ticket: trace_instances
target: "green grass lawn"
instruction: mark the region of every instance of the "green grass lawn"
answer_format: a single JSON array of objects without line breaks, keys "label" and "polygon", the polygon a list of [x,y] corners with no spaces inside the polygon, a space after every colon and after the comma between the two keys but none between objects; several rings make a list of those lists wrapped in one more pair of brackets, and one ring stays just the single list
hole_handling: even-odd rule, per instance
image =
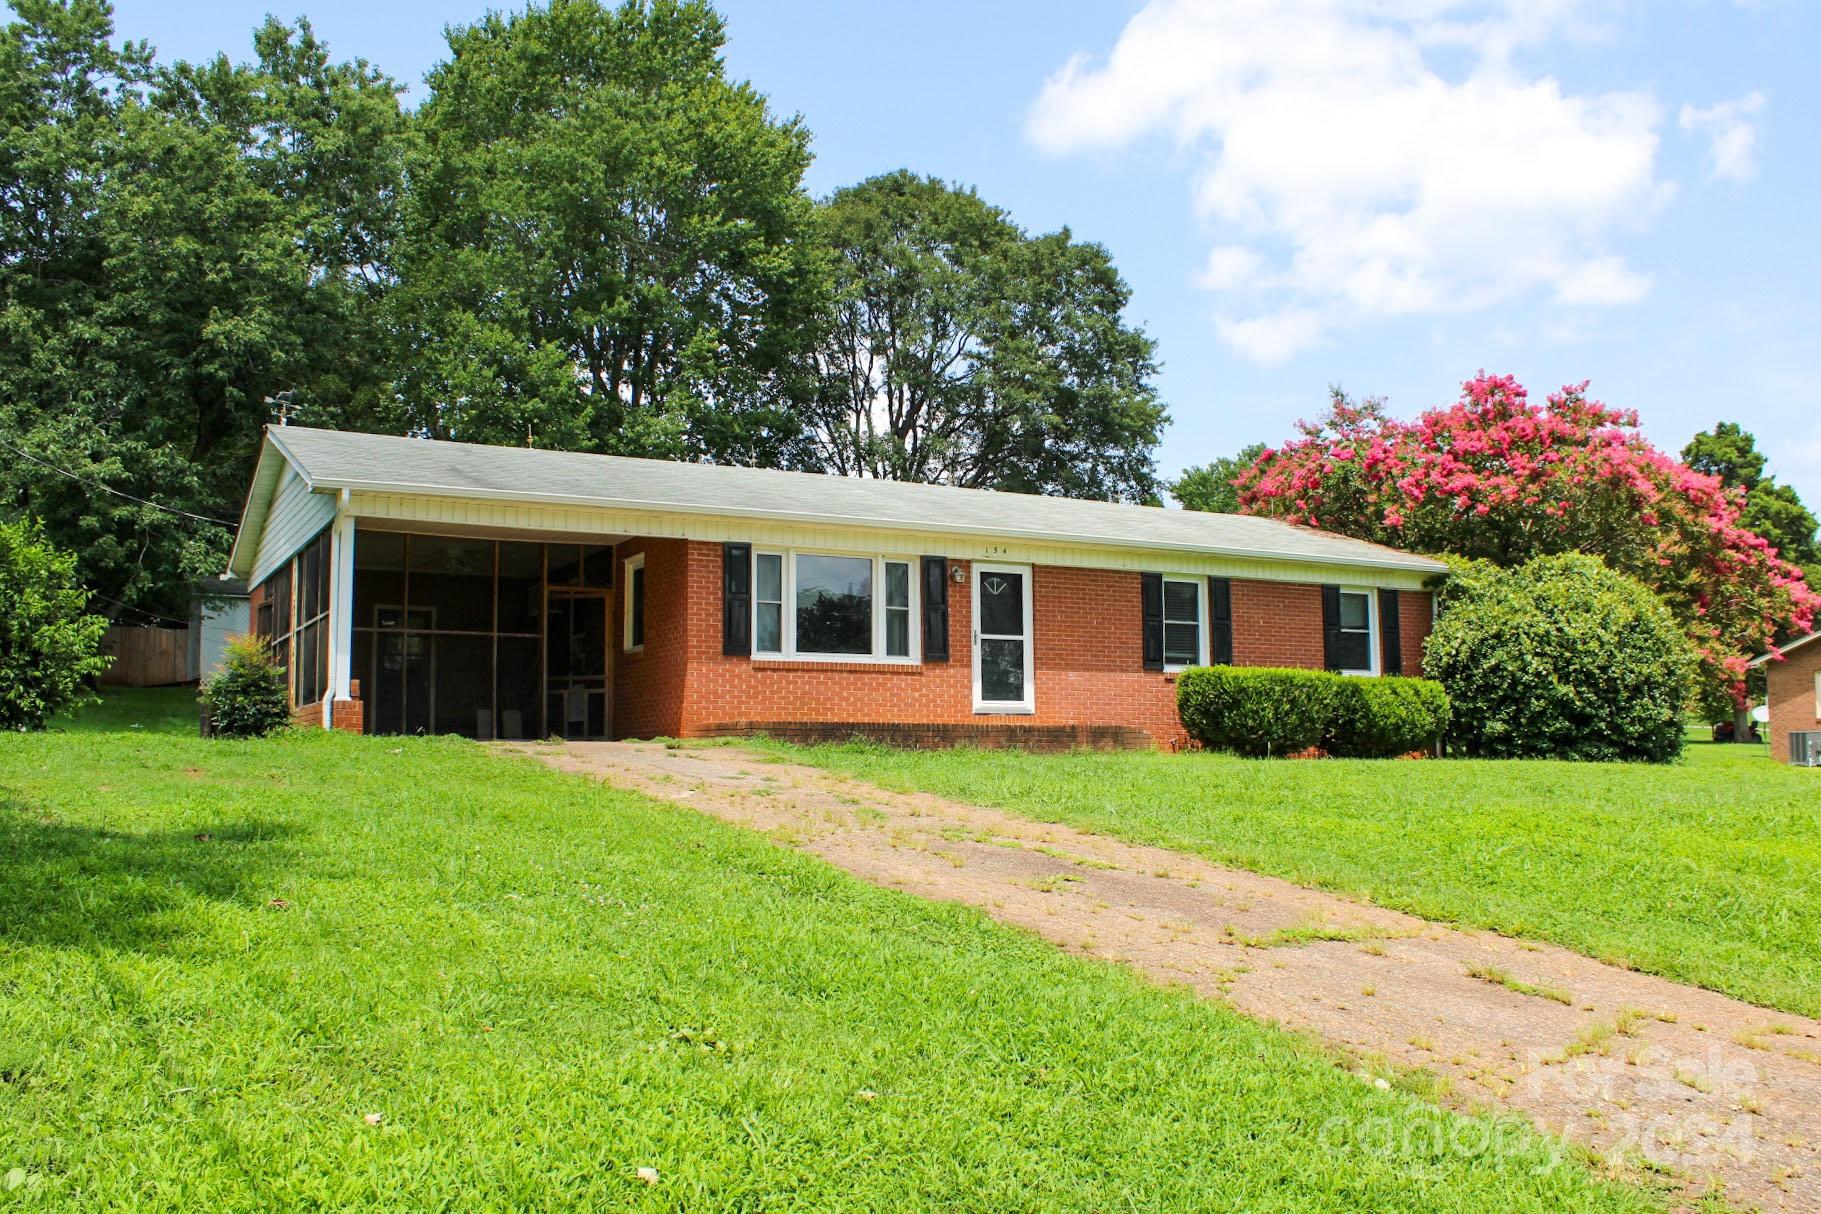
[{"label": "green grass lawn", "polygon": [[1476,761],[1269,761],[1202,753],[1089,753],[1044,756],[974,749],[911,752],[856,745],[783,749],[797,758],[895,787],[921,790],[1203,855],[1217,861],[1361,897],[1427,917],[1541,939],[1784,1010],[1821,1016],[1821,772],[1788,768],[1767,758],[1764,746],[1693,744],[1684,763],[1672,766]]},{"label": "green grass lawn", "polygon": [[[130,706],[122,700],[68,732],[0,736],[0,1208],[143,1211],[659,1209],[832,1210],[1637,1211],[1662,1208],[1661,1195],[1598,1180],[1577,1162],[1539,1172],[1544,1142],[1517,1123],[1458,1118],[1396,1088],[1381,1091],[1298,1039],[1108,965],[1075,959],[973,912],[872,888],[757,835],[450,739],[391,740],[299,733],[263,742],[224,742],[135,728]],[[1499,1150],[1475,1150],[1488,1126]]]}]

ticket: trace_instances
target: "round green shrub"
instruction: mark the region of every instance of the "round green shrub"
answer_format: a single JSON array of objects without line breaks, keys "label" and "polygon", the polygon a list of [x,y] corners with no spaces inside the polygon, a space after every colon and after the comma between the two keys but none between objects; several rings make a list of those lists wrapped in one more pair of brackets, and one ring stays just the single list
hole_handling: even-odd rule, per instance
[{"label": "round green shrub", "polygon": [[75,578],[75,557],[52,546],[34,521],[0,524],[0,729],[42,729],[47,719],[94,699],[88,685],[106,669],[109,660],[99,649],[108,624],[103,616],[86,613],[88,595]]},{"label": "round green shrub", "polygon": [[1444,736],[1451,714],[1450,698],[1440,684],[1426,679],[1399,677],[1338,677],[1342,678],[1334,722],[1322,745],[1327,753],[1337,757],[1390,758],[1430,749]]},{"label": "round green shrub", "polygon": [[1449,739],[1451,746],[1470,756],[1668,762],[1680,755],[1695,663],[1690,646],[1666,606],[1645,586],[1582,554],[1543,557],[1506,570],[1478,562],[1457,562],[1442,590],[1440,616],[1426,646],[1425,674],[1443,684],[1453,705]]},{"label": "round green shrub", "polygon": [[276,662],[266,641],[252,634],[231,638],[225,649],[221,669],[208,680],[202,691],[213,734],[228,737],[262,737],[291,723],[285,669]]}]

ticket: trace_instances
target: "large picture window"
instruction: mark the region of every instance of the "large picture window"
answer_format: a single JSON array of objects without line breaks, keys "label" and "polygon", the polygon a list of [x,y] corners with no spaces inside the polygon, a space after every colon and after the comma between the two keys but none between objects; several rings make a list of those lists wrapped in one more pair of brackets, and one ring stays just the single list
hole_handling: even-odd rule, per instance
[{"label": "large picture window", "polygon": [[767,656],[853,660],[910,661],[915,660],[915,581],[910,560],[882,556],[773,551],[754,554],[753,653]]}]

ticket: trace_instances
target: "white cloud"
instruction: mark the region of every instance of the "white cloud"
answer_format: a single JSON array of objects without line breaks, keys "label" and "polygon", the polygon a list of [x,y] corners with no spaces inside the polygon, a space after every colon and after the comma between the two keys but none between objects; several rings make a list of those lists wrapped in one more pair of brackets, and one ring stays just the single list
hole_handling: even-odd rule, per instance
[{"label": "white cloud", "polygon": [[1132,18],[1104,60],[1077,56],[1048,80],[1028,115],[1028,137],[1052,155],[1125,147],[1152,134],[1166,134],[1192,158],[1194,205],[1222,238],[1199,281],[1211,289],[1244,294],[1255,315],[1221,322],[1222,338],[1253,357],[1284,357],[1315,342],[1330,327],[1387,315],[1441,315],[1493,307],[1543,290],[1565,305],[1600,306],[1636,301],[1651,285],[1610,250],[1610,238],[1649,217],[1669,194],[1654,168],[1661,114],[1649,95],[1627,92],[1572,94],[1551,77],[1526,75],[1514,62],[1524,48],[1603,34],[1583,0],[1152,0]]},{"label": "white cloud", "polygon": [[1763,109],[1765,98],[1761,92],[1754,91],[1736,99],[1701,108],[1686,104],[1681,108],[1679,119],[1682,130],[1707,135],[1710,141],[1708,174],[1710,179],[1744,181],[1756,177],[1756,128],[1750,117]]},{"label": "white cloud", "polygon": [[1318,311],[1304,308],[1291,308],[1280,311],[1243,319],[1220,318],[1215,324],[1221,340],[1247,356],[1263,364],[1279,364],[1318,343],[1325,327],[1325,320]]},{"label": "white cloud", "polygon": [[1227,290],[1246,285],[1257,277],[1263,264],[1262,258],[1248,247],[1237,245],[1220,245],[1211,250],[1206,266],[1199,279],[1201,284],[1211,290]]}]

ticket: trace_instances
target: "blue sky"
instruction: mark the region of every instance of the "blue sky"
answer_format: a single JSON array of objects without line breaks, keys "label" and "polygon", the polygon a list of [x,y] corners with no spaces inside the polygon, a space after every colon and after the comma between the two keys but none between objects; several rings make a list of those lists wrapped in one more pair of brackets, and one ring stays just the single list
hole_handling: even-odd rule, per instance
[{"label": "blue sky", "polygon": [[[1032,231],[1067,227],[1108,247],[1134,291],[1130,313],[1157,341],[1173,422],[1159,455],[1165,472],[1289,434],[1295,419],[1320,412],[1328,384],[1386,397],[1400,415],[1448,400],[1476,369],[1513,372],[1537,394],[1585,378],[1606,402],[1640,410],[1648,434],[1672,450],[1720,417],[1742,421],[1757,434],[1775,473],[1821,505],[1821,406],[1809,378],[1820,347],[1821,84],[1811,54],[1821,43],[1821,8],[1794,0],[1633,0],[1158,0],[1152,3],[923,0],[915,4],[724,0],[731,68],[815,132],[815,194],[900,166],[973,185]],[[313,0],[303,8],[340,57],[364,56],[415,87],[444,50],[441,30],[484,11],[466,0]],[[119,33],[150,40],[166,58],[248,53],[250,30],[270,6],[229,0],[119,0]]]}]

